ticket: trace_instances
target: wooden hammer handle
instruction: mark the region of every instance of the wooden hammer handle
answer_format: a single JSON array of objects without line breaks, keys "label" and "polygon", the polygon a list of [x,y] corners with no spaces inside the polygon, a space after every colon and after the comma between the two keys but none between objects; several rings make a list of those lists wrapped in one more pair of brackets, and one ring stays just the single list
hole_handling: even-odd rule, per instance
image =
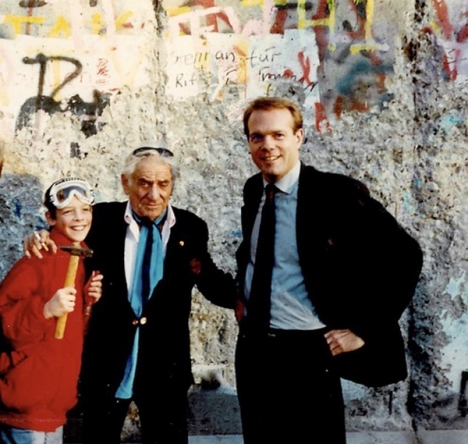
[{"label": "wooden hammer handle", "polygon": [[[69,263],[65,280],[64,287],[74,287],[80,256],[71,254],[70,258]],[[64,335],[65,328],[67,320],[67,313],[58,318],[57,321],[54,338],[58,339],[63,339]]]}]

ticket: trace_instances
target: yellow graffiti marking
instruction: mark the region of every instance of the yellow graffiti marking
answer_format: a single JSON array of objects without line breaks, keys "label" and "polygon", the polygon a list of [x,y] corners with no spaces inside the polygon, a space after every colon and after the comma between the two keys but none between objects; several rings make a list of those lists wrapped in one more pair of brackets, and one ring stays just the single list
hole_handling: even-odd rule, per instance
[{"label": "yellow graffiti marking", "polygon": [[[52,64],[53,80],[54,85],[53,90],[55,90],[61,84],[62,80],[61,81],[60,68],[60,63],[57,61],[52,61],[51,66]],[[56,94],[54,98],[55,100],[60,101],[61,99],[60,94]]]},{"label": "yellow graffiti marking", "polygon": [[319,26],[326,26],[333,30],[335,29],[336,21],[336,13],[335,0],[327,0],[328,7],[329,11],[329,15],[327,18],[321,19],[312,20],[306,19],[306,0],[298,0],[297,4],[298,24],[298,29],[305,29],[310,27]]},{"label": "yellow graffiti marking", "polygon": [[[25,24],[32,24],[43,25],[45,22],[45,17],[27,16],[5,15],[2,22],[9,24],[13,27],[13,32],[17,35],[23,33],[22,26]],[[71,26],[64,16],[58,15],[54,24],[48,33],[47,36],[51,38],[62,37],[69,38],[72,34]],[[102,16],[99,12],[92,15],[91,26],[93,35],[99,35],[102,31]],[[129,18],[133,15],[133,11],[126,11],[117,18],[115,24],[116,30],[122,29]]]},{"label": "yellow graffiti marking", "polygon": [[191,8],[189,7],[164,7],[164,8],[169,16],[171,17],[183,14],[189,13],[191,12]]},{"label": "yellow graffiti marking", "polygon": [[[306,4],[307,0],[298,0],[297,4],[298,24],[298,29],[303,29],[318,26],[325,26],[329,28],[330,32],[330,42],[328,45],[328,50],[332,52],[336,50],[336,45],[334,42],[334,35],[336,28],[336,5],[335,0],[327,0],[329,15],[327,18],[312,20],[306,18]],[[367,0],[366,5],[366,19],[364,25],[364,42],[352,44],[350,47],[350,51],[352,54],[356,54],[363,50],[374,51],[374,50],[385,49],[385,45],[380,45],[375,42],[372,35],[372,30],[374,15],[374,10],[375,0]],[[356,5],[363,2],[363,0],[350,0]]]},{"label": "yellow graffiti marking", "polygon": [[45,19],[44,17],[21,16],[9,15],[4,15],[4,23],[9,23],[13,26],[13,30],[15,34],[21,34],[21,24],[40,24],[44,23]]},{"label": "yellow graffiti marking", "polygon": [[130,16],[131,17],[133,14],[133,12],[129,11],[122,13],[117,19],[115,24],[116,30],[122,29],[124,25]]},{"label": "yellow graffiti marking", "polygon": [[[260,6],[264,6],[265,4],[265,0],[241,0],[241,6],[246,7]],[[274,4],[276,5],[283,6],[287,5],[289,2],[289,0],[274,0]]]},{"label": "yellow graffiti marking", "polygon": [[63,16],[58,16],[56,20],[55,24],[51,29],[48,34],[48,37],[54,38],[60,36],[58,35],[62,35],[65,37],[70,37],[71,35],[71,26]]},{"label": "yellow graffiti marking", "polygon": [[238,82],[247,84],[248,78],[248,74],[247,55],[249,50],[248,41],[239,41],[236,47],[236,51],[239,56],[239,69],[237,79]]},{"label": "yellow graffiti marking", "polygon": [[99,35],[101,30],[101,23],[102,25],[101,15],[100,13],[96,13],[92,15],[92,34],[97,35]]},{"label": "yellow graffiti marking", "polygon": [[195,64],[195,68],[208,72],[210,71],[211,65],[210,58],[211,56],[208,48],[205,48],[208,46],[206,41],[203,41],[201,47],[202,45],[201,52],[202,54],[206,54],[206,56],[196,57]]},{"label": "yellow graffiti marking", "polygon": [[442,35],[441,27],[440,27],[438,22],[434,21],[430,21],[429,24],[430,24],[430,28],[434,30],[437,34]]},{"label": "yellow graffiti marking", "polygon": [[[91,24],[92,28],[92,34],[97,35],[101,34],[103,31],[102,20],[102,16],[99,12],[92,15],[92,20]],[[116,31],[123,28],[129,17],[133,16],[133,12],[128,11],[123,13],[116,19],[115,23],[115,27]]]},{"label": "yellow graffiti marking", "polygon": [[0,74],[0,103],[4,106],[9,106],[10,102],[8,93],[8,89],[4,80],[2,74]]},{"label": "yellow graffiti marking", "polygon": [[261,6],[264,4],[264,0],[241,0],[241,6],[246,7]]},{"label": "yellow graffiti marking", "polygon": [[[350,50],[351,54],[356,54],[363,50],[374,51],[374,50],[385,49],[384,45],[380,45],[375,42],[372,35],[372,27],[374,15],[374,0],[367,0],[366,9],[366,18],[364,30],[365,32],[365,43],[360,43],[351,45]],[[357,4],[363,0],[354,0],[356,4]]]},{"label": "yellow graffiti marking", "polygon": [[366,41],[368,41],[372,40],[372,25],[374,14],[374,0],[368,0],[366,6],[366,14],[365,33],[365,37]]}]

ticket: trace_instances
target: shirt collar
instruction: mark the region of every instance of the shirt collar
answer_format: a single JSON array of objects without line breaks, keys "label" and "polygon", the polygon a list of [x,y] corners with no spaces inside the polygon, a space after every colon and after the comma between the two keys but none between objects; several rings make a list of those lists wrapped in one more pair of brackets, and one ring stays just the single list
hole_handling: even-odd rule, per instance
[{"label": "shirt collar", "polygon": [[[301,163],[299,160],[296,164],[287,174],[274,184],[276,188],[285,193],[289,194],[292,188],[297,182],[299,178],[301,167]],[[264,178],[263,180],[264,188],[268,183]]]},{"label": "shirt collar", "polygon": [[[167,208],[167,215],[164,223],[164,227],[167,226],[170,228],[175,224],[176,220],[174,212],[170,204],[169,204]],[[134,224],[137,224],[132,214],[132,209],[129,201],[127,201],[126,209],[125,210],[124,219],[127,224],[131,226]]]}]

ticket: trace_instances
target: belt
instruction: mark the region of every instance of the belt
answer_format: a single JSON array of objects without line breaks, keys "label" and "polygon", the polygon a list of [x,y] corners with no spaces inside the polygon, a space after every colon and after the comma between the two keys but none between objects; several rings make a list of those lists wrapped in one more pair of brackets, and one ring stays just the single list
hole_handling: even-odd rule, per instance
[{"label": "belt", "polygon": [[269,328],[266,334],[268,337],[277,338],[282,338],[282,337],[286,338],[291,337],[291,338],[298,337],[323,337],[327,330],[326,328],[322,328],[311,330],[291,330],[275,329]]},{"label": "belt", "polygon": [[324,335],[328,329],[322,328],[311,330],[294,330],[276,329],[270,328],[264,332],[254,331],[256,330],[246,327],[240,329],[240,337],[251,338],[278,339],[285,339],[298,340],[302,339],[306,340],[323,339]]}]

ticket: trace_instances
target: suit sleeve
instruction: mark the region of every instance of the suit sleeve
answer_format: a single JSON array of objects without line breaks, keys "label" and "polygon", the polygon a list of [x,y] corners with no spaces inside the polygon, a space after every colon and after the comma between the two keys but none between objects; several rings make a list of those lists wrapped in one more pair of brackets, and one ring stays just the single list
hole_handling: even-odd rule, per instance
[{"label": "suit sleeve", "polygon": [[418,244],[379,203],[371,197],[363,185],[351,179],[334,175],[328,183],[331,192],[327,193],[320,207],[325,215],[319,224],[317,241],[312,245],[322,252],[312,261],[310,286],[314,304],[329,329],[348,328],[365,341],[364,347],[352,352],[344,353],[333,358],[340,377],[369,386],[381,386],[397,382],[406,378],[407,373],[404,344],[398,322],[401,315],[410,302],[415,291],[422,265],[422,253]]},{"label": "suit sleeve", "polygon": [[190,263],[192,270],[196,277],[196,285],[200,292],[209,300],[216,305],[226,308],[235,308],[235,284],[231,274],[225,273],[216,266],[211,257],[208,251],[208,229],[206,223],[200,220],[200,224],[197,239],[197,252]]},{"label": "suit sleeve", "polygon": [[[241,209],[241,222],[243,238],[241,243],[236,253],[237,268],[236,281],[239,289],[243,289],[247,265],[249,260],[250,248],[250,238],[252,229],[257,213],[258,208],[260,204],[263,188],[262,179],[260,174],[257,174],[249,179],[244,186],[243,193],[243,206]],[[243,298],[243,290],[239,290],[239,295]]]},{"label": "suit sleeve", "polygon": [[342,264],[346,269],[345,274],[346,278],[345,285],[341,288],[343,299],[347,299],[345,305],[352,315],[348,317],[348,325],[350,329],[365,340],[372,340],[376,333],[396,325],[403,312],[409,304],[416,288],[422,265],[422,253],[418,244],[381,205],[360,187],[355,186],[347,197],[347,202],[343,202],[341,218],[346,221],[346,227],[341,238],[337,240],[343,249]]}]

